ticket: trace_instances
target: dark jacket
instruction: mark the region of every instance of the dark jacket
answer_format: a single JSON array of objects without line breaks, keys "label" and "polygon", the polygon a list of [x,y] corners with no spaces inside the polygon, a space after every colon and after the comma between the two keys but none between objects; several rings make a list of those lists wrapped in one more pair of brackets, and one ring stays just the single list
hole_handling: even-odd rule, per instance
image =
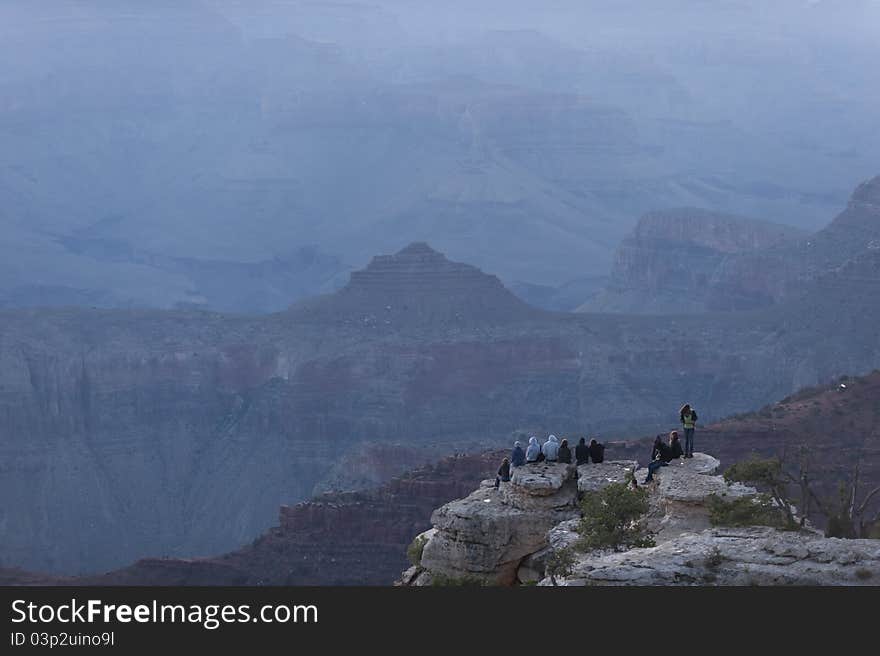
[{"label": "dark jacket", "polygon": [[585,464],[589,462],[589,447],[584,443],[579,443],[575,449],[576,464],[579,465]]},{"label": "dark jacket", "polygon": [[526,460],[526,455],[524,451],[521,446],[515,446],[511,454],[510,462],[512,466],[516,467],[525,465]]},{"label": "dark jacket", "polygon": [[676,442],[671,446],[663,442],[658,445],[655,445],[653,452],[653,460],[663,460],[661,461],[668,463],[677,458],[681,457],[683,453],[680,442]]},{"label": "dark jacket", "polygon": [[500,477],[502,481],[507,482],[510,480],[510,463],[503,463],[499,468],[498,473],[498,477]]},{"label": "dark jacket", "polygon": [[651,456],[650,460],[653,461],[659,458],[659,456],[662,452],[662,448],[664,445],[663,441],[662,436],[657,436],[652,446]]},{"label": "dark jacket", "polygon": [[558,462],[563,463],[571,463],[571,451],[568,445],[560,445],[557,456]]},{"label": "dark jacket", "polygon": [[598,443],[594,445],[590,445],[589,450],[591,459],[593,463],[602,463],[604,459],[604,452],[605,448],[604,444]]}]

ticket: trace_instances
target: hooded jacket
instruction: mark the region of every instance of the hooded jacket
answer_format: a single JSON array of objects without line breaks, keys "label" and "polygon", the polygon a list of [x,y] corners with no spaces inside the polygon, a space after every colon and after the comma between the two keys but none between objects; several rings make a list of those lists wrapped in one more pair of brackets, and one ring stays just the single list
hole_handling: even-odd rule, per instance
[{"label": "hooded jacket", "polygon": [[538,456],[541,452],[541,448],[538,442],[536,437],[532,436],[529,440],[529,444],[526,451],[526,462],[537,462]]},{"label": "hooded jacket", "polygon": [[516,440],[514,448],[511,454],[510,463],[512,467],[518,467],[524,465],[526,461],[526,454],[522,447],[521,442],[517,441]]},{"label": "hooded jacket", "polygon": [[543,452],[547,461],[557,461],[559,444],[555,435],[550,435],[548,439],[544,444],[541,451]]}]

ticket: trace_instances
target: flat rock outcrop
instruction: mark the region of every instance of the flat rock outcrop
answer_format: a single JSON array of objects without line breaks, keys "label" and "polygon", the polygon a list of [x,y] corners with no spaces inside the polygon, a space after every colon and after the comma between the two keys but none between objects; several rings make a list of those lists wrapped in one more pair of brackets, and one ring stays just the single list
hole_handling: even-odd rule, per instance
[{"label": "flat rock outcrop", "polygon": [[578,479],[577,483],[579,492],[597,491],[611,483],[625,483],[628,479],[629,475],[634,474],[639,466],[635,460],[617,460],[593,464],[580,465],[577,469]]},{"label": "flat rock outcrop", "polygon": [[813,532],[786,532],[767,527],[715,528],[696,533],[688,533],[653,547],[578,559],[570,576],[556,581],[561,585],[577,586],[584,585],[878,585],[880,581],[880,541],[827,538]]}]

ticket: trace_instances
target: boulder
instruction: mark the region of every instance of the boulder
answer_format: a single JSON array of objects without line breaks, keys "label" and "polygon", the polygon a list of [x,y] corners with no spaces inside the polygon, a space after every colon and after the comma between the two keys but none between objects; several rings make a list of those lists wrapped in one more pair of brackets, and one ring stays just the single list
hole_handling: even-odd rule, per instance
[{"label": "boulder", "polygon": [[578,487],[579,492],[597,491],[612,483],[625,483],[629,474],[634,473],[638,467],[638,462],[629,460],[616,460],[593,464],[585,464],[577,467]]},{"label": "boulder", "polygon": [[523,493],[532,496],[548,496],[556,494],[575,474],[575,467],[570,464],[551,462],[542,462],[540,463],[530,463],[523,466],[514,468],[511,478],[512,487],[516,488]]},{"label": "boulder", "polygon": [[543,462],[529,464],[514,469],[510,483],[501,485],[501,494],[504,502],[521,510],[531,511],[552,510],[569,510],[575,507],[577,500],[576,468],[569,464]]}]

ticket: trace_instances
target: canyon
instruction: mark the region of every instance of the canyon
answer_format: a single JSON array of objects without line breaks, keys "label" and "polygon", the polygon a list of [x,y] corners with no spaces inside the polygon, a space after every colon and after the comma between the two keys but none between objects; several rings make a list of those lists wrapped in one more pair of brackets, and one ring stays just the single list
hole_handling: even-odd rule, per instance
[{"label": "canyon", "polygon": [[786,226],[692,208],[671,209],[645,215],[617,249],[608,282],[603,290],[581,306],[578,310],[654,314],[674,314],[745,310],[767,307],[804,293],[817,279],[857,258],[880,248],[880,177],[862,183],[853,193],[847,206],[829,225],[813,233]]},{"label": "canyon", "polygon": [[798,291],[761,310],[662,317],[542,311],[525,304],[506,289],[497,277],[449,260],[423,243],[413,243],[396,254],[376,257],[337,292],[299,302],[283,312],[257,317],[193,311],[112,310],[87,308],[0,311],[0,524],[3,529],[0,563],[59,574],[84,574],[106,571],[144,557],[202,557],[235,549],[274,524],[278,509],[331,489],[354,491],[454,452],[478,452],[508,442],[515,432],[587,433],[616,439],[642,435],[677,422],[677,408],[687,398],[708,422],[749,410],[842,375],[867,373],[880,365],[880,335],[876,332],[880,295],[880,251],[857,236],[877,229],[877,179],[857,189],[848,209],[832,224],[835,242],[863,245],[848,259],[806,279]]},{"label": "canyon", "polygon": [[[506,449],[445,458],[395,477],[385,484],[358,492],[328,492],[298,504],[281,506],[276,524],[233,552],[205,558],[145,558],[117,570],[81,577],[61,577],[9,567],[0,568],[0,584],[9,585],[389,585],[407,566],[407,548],[416,536],[430,529],[433,510],[469,495],[478,487],[477,496],[492,494],[478,483],[493,476],[502,457],[509,453]],[[697,447],[715,455],[711,469],[721,470],[756,453],[763,456],[794,454],[803,445],[816,454],[810,473],[817,491],[830,500],[837,494],[837,485],[852,475],[855,463],[861,462],[860,498],[880,481],[880,405],[880,370],[863,377],[849,377],[826,386],[806,389],[762,409],[697,428]],[[646,463],[651,447],[651,437],[621,442],[606,442],[607,465],[579,467],[577,487],[580,492],[595,491],[611,481],[623,482],[625,469],[636,471],[640,463]],[[677,538],[683,525],[704,530],[709,528],[704,519],[697,523],[692,512],[666,523],[665,538]],[[517,576],[540,578],[530,567],[542,569],[545,558],[519,564]],[[548,540],[541,531],[531,533],[535,550]],[[740,531],[744,545],[767,536]],[[829,448],[829,436],[839,434],[842,426],[841,448]],[[487,533],[477,541],[498,544],[499,536]],[[698,551],[710,550],[712,539],[695,542]],[[706,473],[702,467],[693,467],[696,473]]]}]

